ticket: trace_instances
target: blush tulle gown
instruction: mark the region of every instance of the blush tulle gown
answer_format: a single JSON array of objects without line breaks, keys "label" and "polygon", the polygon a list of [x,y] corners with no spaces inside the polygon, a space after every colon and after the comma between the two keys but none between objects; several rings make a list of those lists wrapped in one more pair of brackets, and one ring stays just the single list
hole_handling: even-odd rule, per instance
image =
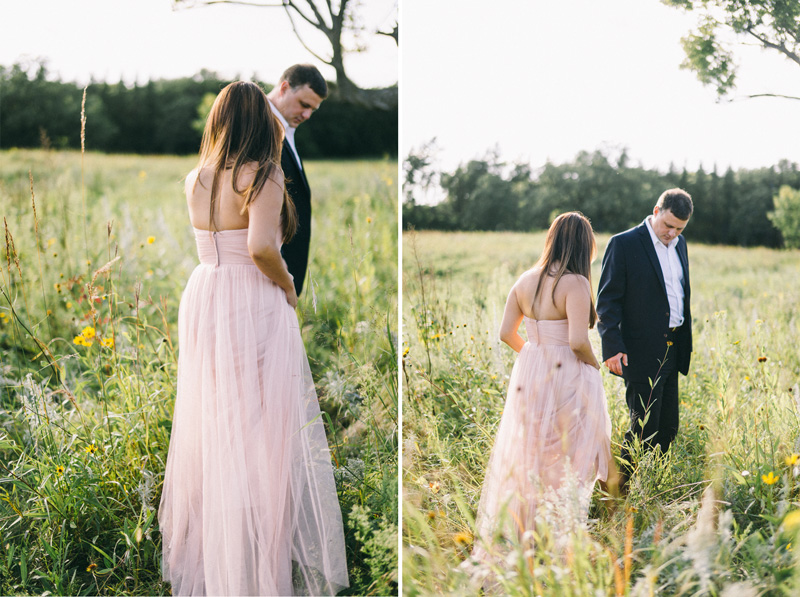
[{"label": "blush tulle gown", "polygon": [[348,586],[342,520],[323,423],[296,317],[282,289],[259,271],[248,254],[246,229],[215,232],[194,230],[201,264],[193,271],[182,296],[179,314],[180,347],[176,404],[159,516],[163,542],[163,575],[176,595],[330,595]]},{"label": "blush tulle gown", "polygon": [[568,320],[536,320],[525,317],[524,322],[528,338],[517,358],[510,377],[508,393],[482,490],[476,522],[476,546],[472,556],[482,560],[488,551],[507,541],[519,542],[527,531],[536,530],[537,523],[546,522],[556,534],[568,531],[570,526],[585,523],[592,490],[597,479],[606,481],[611,463],[610,441],[611,425],[600,372],[578,359],[569,347]]}]

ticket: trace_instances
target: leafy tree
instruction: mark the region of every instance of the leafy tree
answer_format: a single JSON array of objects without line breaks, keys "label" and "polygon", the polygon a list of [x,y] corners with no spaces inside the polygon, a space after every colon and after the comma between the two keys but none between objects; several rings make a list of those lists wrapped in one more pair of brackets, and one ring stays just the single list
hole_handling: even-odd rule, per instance
[{"label": "leafy tree", "polygon": [[[800,66],[800,2],[793,0],[661,0],[664,4],[696,12],[698,16],[697,29],[681,39],[686,57],[681,66],[694,71],[703,84],[714,86],[719,97],[723,98],[735,89],[737,69],[732,48],[736,45],[756,45],[766,50],[777,53]],[[800,97],[771,93],[758,93],[746,97],[780,97],[800,100]]]},{"label": "leafy tree", "polygon": [[768,217],[776,228],[780,231],[783,238],[784,246],[788,248],[800,248],[800,192],[787,185],[785,185],[780,188],[778,195],[773,198],[774,206],[774,211],[768,213]]}]

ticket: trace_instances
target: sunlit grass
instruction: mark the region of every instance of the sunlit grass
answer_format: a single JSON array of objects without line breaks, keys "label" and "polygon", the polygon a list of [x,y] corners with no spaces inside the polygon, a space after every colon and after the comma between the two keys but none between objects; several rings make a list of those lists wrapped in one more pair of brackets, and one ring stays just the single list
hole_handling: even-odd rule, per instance
[{"label": "sunlit grass", "polygon": [[[695,350],[689,377],[681,377],[681,425],[678,437],[666,456],[643,455],[625,502],[604,501],[596,491],[587,532],[574,535],[566,551],[554,552],[552,537],[559,529],[537,529],[537,535],[513,546],[501,564],[474,567],[464,564],[470,549],[459,539],[471,535],[484,474],[503,404],[514,353],[496,339],[507,291],[519,275],[536,262],[545,234],[424,232],[405,234],[403,283],[404,467],[404,589],[407,594],[475,594],[489,579],[500,583],[500,593],[527,595],[721,595],[793,595],[799,590],[796,552],[800,499],[798,484],[800,354],[797,350],[800,252],[690,245]],[[616,454],[628,421],[622,381],[603,373],[612,421]],[[598,283],[600,258],[593,265],[593,282]],[[601,257],[609,236],[597,238]],[[589,335],[599,355],[599,338],[594,330]]]},{"label": "sunlit grass", "polygon": [[[177,357],[177,317],[180,294],[198,258],[182,192],[182,177],[195,165],[195,157],[109,156],[87,152],[82,165],[79,152],[9,151],[1,153],[0,202],[5,238],[0,259],[0,594],[166,594],[170,588],[160,580],[160,539],[155,512],[159,501],[171,425]],[[303,292],[298,312],[335,460],[337,484],[345,522],[351,594],[385,594],[396,591],[397,451],[396,321],[397,271],[396,162],[378,161],[307,163],[315,197],[311,270],[314,291]]]}]

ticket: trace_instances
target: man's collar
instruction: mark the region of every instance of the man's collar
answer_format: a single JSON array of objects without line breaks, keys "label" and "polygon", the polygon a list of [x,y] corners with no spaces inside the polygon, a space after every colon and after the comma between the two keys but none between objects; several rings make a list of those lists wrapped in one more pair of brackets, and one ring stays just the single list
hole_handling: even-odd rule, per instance
[{"label": "man's collar", "polygon": [[286,134],[289,134],[289,130],[293,128],[288,126],[288,122],[277,108],[272,102],[269,98],[267,98],[272,111],[276,116],[283,127]]}]

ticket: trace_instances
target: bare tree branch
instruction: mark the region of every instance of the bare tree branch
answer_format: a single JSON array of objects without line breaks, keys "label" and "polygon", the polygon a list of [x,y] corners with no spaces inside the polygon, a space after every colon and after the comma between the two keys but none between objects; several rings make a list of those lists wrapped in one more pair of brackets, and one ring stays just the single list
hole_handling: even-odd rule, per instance
[{"label": "bare tree branch", "polygon": [[763,36],[757,33],[752,28],[748,28],[744,30],[749,34],[754,37],[765,47],[778,51],[799,65],[800,65],[800,56],[788,49],[782,41],[779,45],[770,41]]},{"label": "bare tree branch", "polygon": [[324,58],[319,55],[306,44],[299,32],[293,17],[289,8],[289,3],[283,5],[284,6],[291,25],[294,33],[298,40],[305,49],[316,58],[322,62],[329,65],[333,66],[331,59]]},{"label": "bare tree branch", "polygon": [[764,97],[770,97],[787,99],[796,100],[800,101],[800,97],[780,94],[768,93],[762,93],[760,94],[754,94],[746,96],[745,99],[757,98]]}]

